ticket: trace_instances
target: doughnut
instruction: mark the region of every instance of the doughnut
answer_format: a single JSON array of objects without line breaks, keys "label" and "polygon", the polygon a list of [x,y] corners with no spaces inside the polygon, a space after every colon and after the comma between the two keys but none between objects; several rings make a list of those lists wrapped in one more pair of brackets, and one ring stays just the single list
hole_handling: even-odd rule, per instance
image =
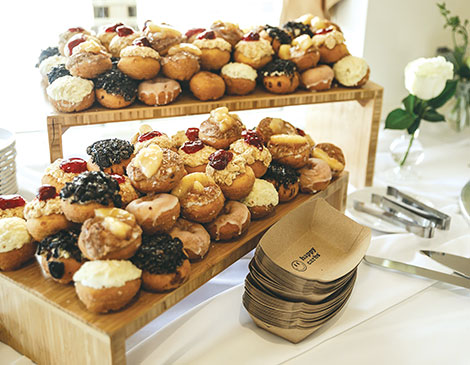
[{"label": "doughnut", "polygon": [[223,66],[221,70],[221,75],[225,82],[228,95],[244,95],[248,94],[253,91],[256,86],[256,82],[257,74],[256,70],[250,66],[246,64],[234,62],[233,63],[229,63]]},{"label": "doughnut", "polygon": [[58,64],[60,65],[53,66],[49,72],[47,74],[48,84],[50,85],[51,84],[57,79],[64,76],[68,76],[72,75],[70,73],[65,66],[65,64]]},{"label": "doughnut", "polygon": [[174,225],[180,214],[180,204],[177,198],[171,194],[162,194],[150,195],[142,197],[131,202],[126,208],[127,211],[133,214],[145,234],[151,234],[171,231],[170,230]]},{"label": "doughnut", "polygon": [[176,186],[181,179],[186,173],[183,162],[177,153],[169,149],[160,147],[156,144],[153,144],[141,149],[131,161],[127,168],[127,174],[130,179],[133,186],[139,191],[146,193],[157,193],[168,192]]},{"label": "doughnut", "polygon": [[309,69],[305,71],[301,75],[301,85],[306,89],[312,91],[317,91],[326,90],[330,89],[334,78],[334,73],[330,66],[325,65],[321,65],[314,68]]},{"label": "doughnut", "polygon": [[238,200],[243,198],[248,195],[252,188],[255,180],[255,176],[252,169],[247,164],[245,159],[241,156],[230,151],[218,150],[209,157],[209,163],[206,168],[206,174],[214,179],[221,189],[225,197],[230,200]]},{"label": "doughnut", "polygon": [[48,80],[47,75],[55,66],[63,65],[65,66],[66,61],[66,57],[58,55],[54,55],[47,58],[42,61],[39,65],[39,71],[42,77],[43,82],[45,82],[45,84],[48,84]]},{"label": "doughnut", "polygon": [[338,61],[349,54],[349,52],[344,42],[344,37],[342,33],[333,26],[329,26],[329,27],[317,30],[312,38],[313,43],[318,49],[320,53],[320,62],[330,64],[334,63]]},{"label": "doughnut", "polygon": [[95,79],[96,95],[97,101],[104,107],[113,109],[126,107],[134,102],[137,94],[137,82],[118,69],[113,69],[101,74]]},{"label": "doughnut", "polygon": [[193,28],[191,29],[190,29],[185,33],[184,38],[185,42],[190,43],[194,42],[199,34],[205,32],[206,30],[206,28]]},{"label": "doughnut", "polygon": [[67,49],[70,53],[66,61],[66,67],[70,72],[72,76],[80,77],[88,79],[94,79],[100,74],[112,68],[112,64],[110,55],[104,51],[102,47],[98,42],[91,38],[86,38],[82,35],[78,35],[79,38],[75,39],[76,36],[71,38],[67,44]]},{"label": "doughnut", "polygon": [[222,209],[225,201],[221,188],[216,184],[212,178],[201,172],[198,172],[185,175],[171,193],[179,199],[181,206],[181,215],[185,218],[200,223],[206,223],[212,221]]},{"label": "doughnut", "polygon": [[116,29],[118,27],[124,25],[123,23],[119,22],[118,23],[110,24],[103,26],[98,33],[97,36],[102,45],[108,49],[111,41],[117,34]]},{"label": "doughnut", "polygon": [[122,202],[122,206],[125,207],[131,202],[139,198],[139,195],[135,189],[127,176],[123,175],[116,174],[112,174],[111,177],[115,179],[118,182],[120,190],[119,189],[119,194],[121,197]]},{"label": "doughnut", "polygon": [[279,118],[274,118],[268,117],[261,120],[256,128],[257,133],[261,136],[265,144],[269,141],[272,135],[279,134],[297,134],[296,128],[290,123]]},{"label": "doughnut", "polygon": [[183,161],[185,168],[188,173],[199,172],[205,172],[209,157],[212,153],[216,151],[213,147],[206,145],[199,139],[194,140],[185,142],[179,149],[178,152]]},{"label": "doughnut", "polygon": [[181,43],[183,39],[182,35],[179,31],[172,27],[166,24],[156,24],[149,20],[145,22],[143,32],[146,37],[150,41],[151,45],[161,56],[165,56],[170,48],[174,45]]},{"label": "doughnut", "polygon": [[39,242],[36,253],[40,264],[46,277],[49,277],[55,281],[62,284],[69,284],[73,279],[73,275],[82,265],[86,260],[77,246],[79,234],[79,230],[62,230],[52,235],[48,236]]},{"label": "doughnut", "polygon": [[257,70],[262,68],[272,60],[272,56],[274,52],[269,41],[261,38],[260,37],[259,33],[251,32],[247,34],[236,44],[233,59],[237,62],[247,64]]},{"label": "doughnut", "polygon": [[345,158],[343,153],[341,149],[337,146],[333,144],[329,143],[320,143],[314,146],[312,153],[312,157],[318,158],[323,160],[328,163],[332,173],[333,177],[337,176],[344,170],[345,164]]},{"label": "doughnut", "polygon": [[370,73],[369,67],[367,63],[364,59],[358,57],[350,56],[350,55],[344,57],[340,60],[335,63],[333,67],[334,75],[336,79],[342,86],[351,87],[358,87],[364,85],[368,81]]},{"label": "doughnut", "polygon": [[300,184],[300,188],[302,192],[307,193],[314,193],[326,189],[329,184],[331,180],[332,176],[330,168],[326,162],[320,159],[314,158],[309,158],[306,166],[299,170],[300,174],[299,180]]},{"label": "doughnut", "polygon": [[246,161],[248,166],[251,167],[256,178],[263,176],[266,173],[267,169],[271,162],[272,158],[271,154],[268,149],[264,146],[262,137],[258,132],[251,130],[246,130],[242,132],[242,138],[234,142],[230,145],[230,150],[237,154],[242,156]]},{"label": "doughnut", "polygon": [[220,99],[224,95],[225,91],[225,83],[222,77],[214,73],[209,72],[205,71],[200,71],[193,76],[190,81],[190,89],[196,98],[203,101]]},{"label": "doughnut", "polygon": [[290,60],[295,63],[299,72],[303,71],[316,66],[320,58],[320,54],[317,48],[313,44],[312,40],[309,35],[303,34],[293,40],[291,45],[282,45],[279,50],[278,54],[281,59]]},{"label": "doughnut", "polygon": [[279,198],[278,193],[276,189],[273,184],[265,180],[256,179],[252,190],[241,202],[247,206],[251,214],[251,219],[259,219],[265,217],[274,212],[275,207],[279,204]]},{"label": "doughnut", "polygon": [[230,43],[233,48],[243,37],[243,33],[237,24],[235,24],[218,20],[211,24],[210,29],[214,31],[218,37],[222,38],[229,43]]},{"label": "doughnut", "polygon": [[279,134],[271,136],[267,146],[274,160],[294,168],[300,168],[305,165],[310,154],[310,145],[305,137],[298,135]]},{"label": "doughnut", "polygon": [[35,67],[38,68],[41,63],[46,59],[53,56],[59,56],[60,54],[58,47],[48,47],[44,50],[41,50],[40,55],[38,59],[38,61]]},{"label": "doughnut", "polygon": [[111,40],[108,47],[108,51],[110,52],[113,57],[120,57],[120,53],[125,47],[130,46],[135,39],[141,36],[141,32],[135,32],[134,28],[124,25],[120,25],[115,28],[116,34]]},{"label": "doughnut", "polygon": [[130,142],[120,139],[115,138],[111,139],[107,139],[98,141],[87,147],[86,151],[91,157],[87,163],[88,171],[103,171],[109,174],[116,174],[123,175],[125,172],[128,164],[133,157],[134,147]]},{"label": "doughnut", "polygon": [[151,46],[149,41],[144,37],[140,37],[135,39],[131,45],[122,49],[120,53],[120,59],[117,66],[119,69],[133,79],[142,80],[152,79],[156,76],[160,70],[160,55]]},{"label": "doughnut", "polygon": [[131,138],[131,143],[134,143],[135,153],[138,153],[141,149],[149,146],[150,145],[155,144],[163,148],[167,148],[176,151],[173,141],[165,134],[158,131],[153,130],[149,125],[144,124],[139,128],[139,132]]},{"label": "doughnut", "polygon": [[202,225],[198,223],[192,222],[182,218],[179,218],[174,226],[169,233],[171,237],[180,239],[187,254],[190,260],[196,260],[203,259],[210,247],[211,239],[210,235]]},{"label": "doughnut", "polygon": [[153,292],[162,292],[174,289],[180,286],[188,279],[190,272],[190,264],[187,256],[184,250],[181,240],[177,238],[173,238],[167,233],[155,234],[157,235],[144,236],[142,245],[136,254],[131,260],[135,265],[143,271],[142,275],[143,285],[142,285],[145,290]]},{"label": "doughnut", "polygon": [[168,78],[160,77],[156,77],[156,78],[142,82],[138,86],[138,99],[147,105],[153,106],[166,105],[174,101],[182,91],[180,84],[176,81]]},{"label": "doughnut", "polygon": [[267,24],[260,32],[260,37],[268,41],[271,45],[276,54],[279,50],[280,46],[284,44],[288,45],[292,42],[292,38],[287,32],[280,28],[271,26]]},{"label": "doughnut", "polygon": [[70,158],[66,159],[57,159],[50,165],[46,168],[43,176],[40,182],[44,185],[50,185],[55,186],[57,191],[59,191],[64,187],[67,182],[71,182],[77,175],[88,170],[87,162],[80,158]]},{"label": "doughnut", "polygon": [[86,261],[73,276],[77,295],[88,311],[95,313],[106,313],[110,311],[115,311],[120,309],[130,302],[140,289],[142,271],[129,261],[125,260]]},{"label": "doughnut", "polygon": [[216,36],[215,32],[211,30],[207,30],[197,35],[196,39],[192,43],[201,50],[200,60],[202,69],[211,71],[212,70],[219,70],[223,66],[229,62],[232,48],[231,44],[222,38]]},{"label": "doughnut", "polygon": [[263,84],[267,91],[278,94],[282,94],[291,93],[295,91],[299,84],[299,75],[295,63],[289,60],[277,59],[267,64],[261,71],[261,74],[263,78]]},{"label": "doughnut", "polygon": [[311,37],[313,36],[313,32],[311,31],[310,27],[302,22],[296,21],[288,21],[288,22],[284,24],[282,28],[293,38],[295,38],[301,35],[306,34],[310,36]]},{"label": "doughnut", "polygon": [[167,56],[162,59],[162,73],[169,78],[181,81],[185,81],[190,80],[193,75],[200,70],[200,57],[202,53],[198,47],[188,43],[183,43],[172,46],[169,50]]},{"label": "doughnut", "polygon": [[134,215],[125,210],[117,208],[102,208],[94,210],[95,216],[86,220],[82,225],[80,234],[78,240],[78,246],[83,255],[90,260],[128,259],[133,256],[136,251],[141,244],[142,229],[137,223]]},{"label": "doughnut", "polygon": [[224,107],[219,107],[211,111],[208,119],[201,123],[199,130],[199,138],[206,144],[216,149],[225,149],[229,147],[231,143],[242,137],[240,136],[245,127],[236,114],[230,114],[228,108]]},{"label": "doughnut", "polygon": [[51,103],[58,112],[78,112],[87,109],[93,105],[95,98],[94,85],[92,81],[77,77],[71,76],[64,76],[57,79],[47,87],[46,92]]},{"label": "doughnut", "polygon": [[36,198],[26,204],[24,208],[24,214],[28,231],[35,241],[40,241],[49,236],[63,230],[72,228],[73,224],[66,219],[62,211],[60,198],[57,193],[55,187],[50,185],[44,185],[40,187]]},{"label": "doughnut", "polygon": [[283,165],[277,162],[273,161],[268,168],[266,173],[262,178],[273,184],[278,192],[279,200],[281,202],[285,202],[289,201],[293,199],[297,196],[300,187],[299,182],[299,173],[294,169],[286,165]]},{"label": "doughnut", "polygon": [[339,26],[335,23],[334,23],[327,19],[318,17],[319,16],[313,16],[310,18],[309,25],[313,32],[315,32],[321,29],[325,29],[331,26],[332,27],[337,30],[341,32],[341,30]]},{"label": "doughnut", "polygon": [[206,228],[213,240],[220,241],[227,241],[239,237],[245,233],[250,225],[251,215],[249,210],[246,205],[236,201],[227,201],[222,211],[215,220],[206,225]]},{"label": "doughnut", "polygon": [[119,191],[119,185],[117,181],[107,174],[101,171],[86,171],[75,177],[70,183],[66,183],[60,192],[61,204],[62,211],[68,220],[77,223],[81,223],[90,218],[94,217],[95,213],[95,209],[108,207],[109,206],[121,207],[122,201]]},{"label": "doughnut", "polygon": [[29,260],[33,257],[36,250],[36,245],[28,232],[25,220],[17,217],[1,218],[0,221],[0,270],[5,271],[10,271],[18,269],[21,265]]},{"label": "doughnut", "polygon": [[0,219],[5,218],[9,218],[13,217],[24,218],[24,210],[26,203],[25,199],[21,196],[17,194],[12,195],[0,195]]},{"label": "doughnut", "polygon": [[64,56],[65,54],[65,46],[69,40],[69,39],[78,34],[91,35],[91,33],[83,28],[81,27],[72,27],[70,28],[69,28],[65,31],[63,33],[59,34],[58,49],[61,55]]}]

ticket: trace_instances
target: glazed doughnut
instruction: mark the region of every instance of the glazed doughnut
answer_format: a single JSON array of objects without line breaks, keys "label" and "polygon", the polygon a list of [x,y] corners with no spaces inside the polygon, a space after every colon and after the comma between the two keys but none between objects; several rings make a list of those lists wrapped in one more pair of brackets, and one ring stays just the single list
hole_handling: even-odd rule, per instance
[{"label": "glazed doughnut", "polygon": [[272,158],[271,154],[267,148],[263,144],[263,140],[258,132],[251,130],[246,130],[241,133],[243,138],[236,141],[230,145],[230,150],[237,154],[241,155],[246,161],[248,166],[252,168],[256,178],[263,176],[266,172],[268,167],[271,162]]},{"label": "glazed doughnut", "polygon": [[334,73],[330,66],[325,65],[321,65],[307,70],[301,74],[301,85],[306,89],[312,91],[317,91],[326,90],[330,89],[334,78]]},{"label": "glazed doughnut", "polygon": [[326,189],[329,184],[331,180],[332,176],[330,168],[326,162],[320,159],[314,158],[309,158],[306,166],[300,169],[300,177],[299,179],[301,191],[305,193],[314,193]]},{"label": "glazed doughnut", "polygon": [[18,269],[24,263],[28,261],[33,257],[36,250],[36,245],[28,232],[25,220],[17,217],[1,218],[0,221],[0,270],[5,271],[9,271]]},{"label": "glazed doughnut", "polygon": [[17,194],[13,195],[0,195],[0,219],[5,218],[9,218],[13,217],[24,218],[24,210],[26,203],[25,199],[21,196]]},{"label": "glazed doughnut", "polygon": [[274,160],[294,168],[300,168],[305,165],[310,154],[310,146],[307,139],[304,136],[296,135],[279,134],[271,136],[267,146]]},{"label": "glazed doughnut", "polygon": [[148,291],[157,292],[162,292],[174,289],[180,286],[188,279],[190,272],[190,264],[180,239],[176,238],[172,238],[169,234],[163,233],[157,235],[143,236],[143,243],[136,255],[132,258],[132,262],[142,270],[143,288]]},{"label": "glazed doughnut", "polygon": [[210,30],[198,34],[197,39],[193,41],[193,44],[201,50],[200,60],[202,69],[207,70],[219,70],[223,66],[229,62],[231,54],[231,44],[222,38],[217,37],[214,31]]},{"label": "glazed doughnut", "polygon": [[322,29],[317,30],[312,38],[313,43],[318,49],[320,53],[320,62],[329,64],[334,63],[346,56],[350,54],[344,42],[344,38],[343,34],[332,26],[329,27]]},{"label": "glazed doughnut", "polygon": [[255,180],[255,176],[252,169],[247,164],[245,159],[241,156],[230,151],[218,150],[209,157],[209,163],[206,168],[206,174],[214,179],[214,180],[220,187],[225,197],[231,200],[238,200],[243,198],[248,195],[252,188]]},{"label": "glazed doughnut", "polygon": [[128,141],[116,138],[108,139],[98,141],[87,147],[86,153],[91,156],[87,164],[88,170],[91,171],[103,171],[109,174],[114,174],[123,175],[130,161],[134,156],[134,146],[130,143]]},{"label": "glazed doughnut", "polygon": [[57,79],[47,87],[46,92],[51,104],[60,112],[78,112],[87,109],[93,105],[95,98],[94,85],[92,81],[77,77],[71,76],[64,76]]},{"label": "glazed doughnut", "polygon": [[263,84],[268,91],[277,94],[282,94],[291,93],[295,91],[299,84],[299,80],[300,80],[295,63],[288,60],[277,59],[267,64],[261,71],[261,75],[263,76]]},{"label": "glazed doughnut", "polygon": [[228,95],[245,95],[253,91],[256,86],[256,82],[257,74],[256,70],[250,66],[246,64],[233,62],[234,63],[229,63],[223,66],[221,70],[221,75],[225,82]]},{"label": "glazed doughnut", "polygon": [[120,309],[130,302],[140,289],[142,271],[133,265],[130,261],[123,260],[86,261],[77,272],[73,276],[76,293],[79,298],[90,312],[99,313],[106,313],[110,311],[115,311]]},{"label": "glazed doughnut", "polygon": [[149,195],[132,201],[126,208],[127,211],[133,214],[145,234],[151,234],[164,232],[168,232],[174,225],[180,214],[180,204],[178,200],[175,196],[168,194],[158,194],[154,195]]},{"label": "glazed doughnut", "polygon": [[233,48],[242,38],[244,34],[237,24],[235,24],[218,20],[211,24],[210,29],[214,31],[218,37],[222,38],[229,43],[230,43]]},{"label": "glazed doughnut", "polygon": [[172,79],[183,81],[190,80],[193,75],[200,70],[200,57],[202,53],[198,47],[188,43],[182,43],[172,46],[169,50],[167,56],[162,59],[162,71],[164,75]]},{"label": "glazed doughnut", "polygon": [[225,91],[225,83],[222,77],[214,73],[209,72],[205,71],[200,71],[193,76],[190,81],[190,89],[194,96],[200,100],[204,101],[211,100],[216,100],[220,98],[224,95]]},{"label": "glazed doughnut", "polygon": [[179,31],[172,27],[166,24],[156,24],[149,20],[145,22],[143,32],[150,42],[152,47],[162,56],[166,55],[168,51],[173,45],[181,43],[183,39],[182,35]]},{"label": "glazed doughnut", "polygon": [[120,51],[120,59],[117,66],[120,70],[132,78],[139,80],[145,80],[154,78],[160,70],[160,55],[151,46],[149,41],[144,37],[140,37],[135,39],[131,45],[124,48]]},{"label": "glazed doughnut", "polygon": [[261,120],[256,128],[257,133],[260,134],[265,144],[269,141],[272,135],[279,134],[297,134],[296,128],[291,124],[279,118],[272,118],[268,117]]},{"label": "glazed doughnut", "polygon": [[78,35],[71,38],[67,44],[66,47],[70,54],[67,58],[66,67],[70,72],[72,76],[80,77],[88,79],[94,79],[100,74],[112,68],[112,64],[110,55],[104,51],[102,46],[98,42],[91,38],[86,38],[82,35]]},{"label": "glazed doughnut", "polygon": [[364,85],[368,81],[370,73],[369,67],[365,60],[361,58],[352,56],[346,56],[334,64],[333,68],[335,77],[338,82],[342,85],[348,87],[358,87]]},{"label": "glazed doughnut", "polygon": [[125,25],[120,26],[116,27],[116,36],[112,38],[110,42],[108,47],[108,51],[110,52],[113,57],[120,57],[120,53],[125,47],[130,46],[135,39],[141,36],[141,32],[135,32],[134,29]]},{"label": "glazed doughnut", "polygon": [[199,138],[206,144],[217,149],[225,149],[229,147],[231,143],[241,138],[241,134],[245,127],[236,114],[230,114],[228,108],[224,107],[219,107],[219,108],[212,110],[208,119],[201,123],[199,130]]},{"label": "glazed doughnut", "polygon": [[266,173],[262,178],[273,184],[278,192],[279,200],[281,202],[285,202],[289,201],[293,199],[297,196],[300,187],[299,182],[299,173],[294,169],[286,165],[283,165],[277,162],[273,161],[268,168]]},{"label": "glazed doughnut", "polygon": [[260,38],[260,34],[255,32],[251,32],[246,35],[237,43],[235,47],[235,51],[233,57],[236,62],[243,63],[247,64],[255,69],[260,69],[270,62],[272,59],[273,49],[268,41],[264,39]]},{"label": "glazed doughnut", "polygon": [[114,109],[126,107],[134,102],[137,94],[137,82],[118,69],[114,69],[114,68],[98,76],[95,80],[95,85],[96,89],[95,91],[97,100],[103,107]]},{"label": "glazed doughnut", "polygon": [[35,241],[40,241],[49,236],[63,230],[72,228],[73,224],[66,219],[62,211],[60,198],[57,193],[55,187],[50,185],[44,185],[39,188],[37,196],[31,202],[27,203],[24,209],[24,213],[26,221],[26,225],[29,232]]},{"label": "glazed doughnut", "polygon": [[78,242],[79,249],[86,258],[93,260],[126,259],[131,258],[141,244],[142,229],[136,222],[134,215],[125,210],[117,208],[101,208],[95,210],[95,217],[88,219],[83,223],[79,237]]},{"label": "glazed doughnut", "polygon": [[138,190],[145,193],[155,193],[168,192],[176,186],[181,179],[186,173],[181,157],[175,152],[169,149],[159,147],[157,144],[153,144],[141,149],[127,167],[127,174],[130,179],[133,186]]},{"label": "glazed doughnut", "polygon": [[79,249],[77,245],[79,234],[79,230],[64,230],[56,233],[45,238],[38,243],[36,254],[37,255],[41,266],[46,277],[52,278],[53,280],[62,284],[67,284],[73,280],[73,275],[82,265],[86,260]]},{"label": "glazed doughnut", "polygon": [[171,237],[180,239],[182,241],[183,247],[187,254],[190,260],[195,260],[202,259],[206,254],[210,248],[211,238],[209,234],[201,224],[192,222],[182,218],[179,218],[174,226],[169,233]]},{"label": "glazed doughnut", "polygon": [[253,188],[247,197],[244,198],[241,202],[247,206],[251,214],[251,219],[259,219],[265,217],[274,212],[275,207],[279,204],[279,198],[278,193],[276,189],[273,184],[265,180],[257,179],[256,178]]},{"label": "glazed doughnut", "polygon": [[337,176],[344,170],[345,164],[345,158],[343,153],[341,149],[337,146],[333,144],[329,143],[320,143],[315,146],[312,152],[313,157],[321,159],[328,163],[332,173],[333,177]]},{"label": "glazed doughnut", "polygon": [[132,185],[129,178],[127,176],[123,175],[114,174],[110,176],[113,178],[118,182],[120,190],[119,189],[119,194],[121,197],[122,203],[122,207],[126,207],[129,203],[139,198],[139,195]]},{"label": "glazed doughnut", "polygon": [[176,81],[168,78],[160,77],[156,77],[156,78],[149,80],[143,82],[139,84],[138,89],[138,99],[147,105],[153,106],[166,105],[174,101],[178,96],[181,92],[181,88],[180,84]]},{"label": "glazed doughnut", "polygon": [[50,165],[46,168],[43,176],[40,182],[44,185],[50,185],[55,186],[57,191],[59,191],[64,187],[67,182],[72,182],[73,178],[79,174],[83,172],[88,171],[87,162],[80,158],[71,158],[67,159],[57,159]]},{"label": "glazed doughnut", "polygon": [[227,201],[220,215],[212,222],[206,225],[207,230],[212,238],[217,241],[227,241],[240,236],[247,231],[251,220],[251,215],[247,206],[237,201]]},{"label": "glazed doughnut", "polygon": [[221,189],[209,175],[199,172],[189,174],[182,178],[178,185],[170,192],[179,199],[181,206],[181,215],[185,218],[200,223],[206,223],[212,221],[219,213],[223,207],[225,199]]},{"label": "glazed doughnut", "polygon": [[194,140],[185,142],[178,151],[179,154],[183,161],[185,168],[188,173],[199,172],[205,172],[209,157],[212,153],[216,151],[213,147],[206,145],[199,139]]},{"label": "glazed doughnut", "polygon": [[122,201],[119,191],[119,185],[117,181],[107,174],[101,171],[86,171],[75,177],[70,183],[66,183],[60,192],[62,210],[66,218],[70,221],[77,223],[82,223],[86,220],[93,217],[95,213],[95,209],[111,206],[121,207]]}]

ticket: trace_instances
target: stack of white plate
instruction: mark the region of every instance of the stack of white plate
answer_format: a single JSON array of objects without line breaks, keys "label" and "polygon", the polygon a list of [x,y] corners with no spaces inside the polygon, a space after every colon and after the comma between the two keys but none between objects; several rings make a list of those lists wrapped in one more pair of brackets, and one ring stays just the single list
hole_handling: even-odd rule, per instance
[{"label": "stack of white plate", "polygon": [[16,155],[15,142],[15,138],[13,133],[7,130],[0,128],[0,195],[12,194],[16,193],[18,189],[17,185],[16,176],[16,166],[15,159]]}]

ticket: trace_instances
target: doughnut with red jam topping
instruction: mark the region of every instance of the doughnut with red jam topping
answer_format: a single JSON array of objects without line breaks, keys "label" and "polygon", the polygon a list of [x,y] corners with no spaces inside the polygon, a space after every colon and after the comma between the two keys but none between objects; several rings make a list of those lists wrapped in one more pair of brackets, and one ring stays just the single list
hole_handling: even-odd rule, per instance
[{"label": "doughnut with red jam topping", "polygon": [[210,30],[198,34],[198,35],[192,44],[201,50],[200,61],[201,59],[201,68],[205,70],[219,70],[223,66],[229,62],[232,48],[231,44],[222,38],[217,36],[215,32]]},{"label": "doughnut with red jam topping", "polygon": [[124,25],[123,23],[119,22],[118,23],[110,24],[103,26],[101,30],[98,32],[97,37],[103,45],[104,46],[108,49],[111,41],[117,34],[116,29],[118,27]]},{"label": "doughnut with red jam topping", "polygon": [[125,25],[120,25],[115,28],[116,35],[112,39],[109,44],[108,50],[113,57],[120,57],[120,53],[125,47],[130,46],[135,39],[141,36],[141,32],[136,32],[133,28]]},{"label": "doughnut with red jam topping", "polygon": [[134,146],[129,142],[125,140],[115,138],[113,139],[107,139],[98,141],[87,147],[86,152],[91,156],[87,164],[89,171],[103,171],[109,174],[115,174],[124,175],[128,164],[134,155]]},{"label": "doughnut with red jam topping", "polygon": [[44,175],[41,180],[42,185],[51,185],[55,186],[58,192],[64,187],[67,182],[71,182],[75,176],[83,172],[88,171],[87,163],[84,159],[80,158],[70,158],[66,159],[58,159],[55,161],[45,169]]},{"label": "doughnut with red jam topping", "polygon": [[0,219],[3,218],[13,217],[24,218],[24,208],[26,203],[25,199],[21,196],[17,194],[13,195],[0,195]]},{"label": "doughnut with red jam topping", "polygon": [[146,80],[154,78],[158,73],[160,69],[160,54],[152,48],[147,38],[143,37],[140,37],[135,39],[131,45],[122,49],[120,53],[120,59],[117,66],[123,72],[134,79],[141,80]]},{"label": "doughnut with red jam topping", "polygon": [[[188,173],[199,172],[205,172],[209,157],[212,153],[216,151],[213,147],[204,144],[199,138],[193,140],[189,139],[179,148],[178,152],[183,161],[185,168]],[[193,138],[191,134],[189,135]]]}]

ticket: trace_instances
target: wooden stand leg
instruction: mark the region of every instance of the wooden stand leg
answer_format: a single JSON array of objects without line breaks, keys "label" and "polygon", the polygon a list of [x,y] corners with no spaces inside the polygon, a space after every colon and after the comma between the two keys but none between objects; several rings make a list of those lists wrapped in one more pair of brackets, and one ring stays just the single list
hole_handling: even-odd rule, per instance
[{"label": "wooden stand leg", "polygon": [[50,162],[52,162],[59,158],[63,158],[62,135],[64,131],[60,122],[56,118],[49,116],[47,119],[47,126],[49,146],[50,156]]}]

